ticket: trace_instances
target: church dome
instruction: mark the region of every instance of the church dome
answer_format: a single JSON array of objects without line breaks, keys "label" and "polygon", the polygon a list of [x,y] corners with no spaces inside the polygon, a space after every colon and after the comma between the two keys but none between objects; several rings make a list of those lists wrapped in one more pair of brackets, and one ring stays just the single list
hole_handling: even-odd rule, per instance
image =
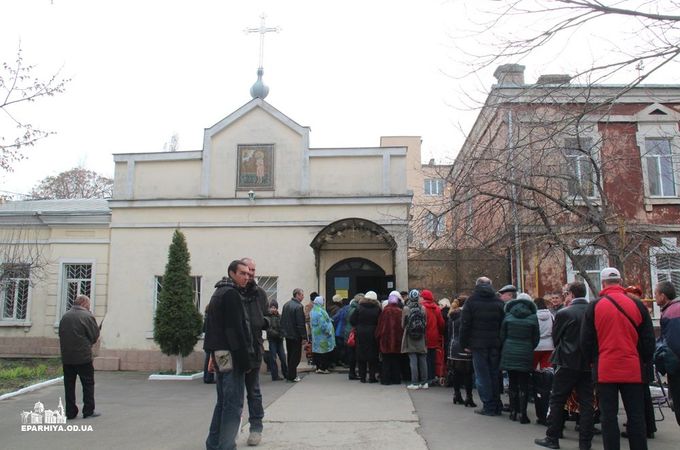
[{"label": "church dome", "polygon": [[264,84],[262,80],[263,68],[258,68],[257,73],[258,78],[251,88],[250,93],[253,98],[259,98],[263,99],[267,96],[269,91],[269,87]]}]

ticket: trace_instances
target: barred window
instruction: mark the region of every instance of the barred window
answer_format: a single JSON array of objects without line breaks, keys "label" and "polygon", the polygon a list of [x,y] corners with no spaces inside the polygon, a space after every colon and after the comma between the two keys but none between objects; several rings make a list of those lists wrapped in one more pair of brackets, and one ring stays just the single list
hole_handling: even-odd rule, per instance
[{"label": "barred window", "polygon": [[269,302],[273,301],[271,300],[277,301],[277,291],[278,277],[274,276],[262,276],[257,279],[258,284],[261,288],[265,290]]},{"label": "barred window", "polygon": [[[193,297],[193,302],[196,307],[198,311],[200,311],[201,299],[201,284],[202,276],[191,276],[192,281]],[[156,308],[162,288],[163,276],[156,275],[158,276],[154,276],[154,287],[153,308],[154,313]]]},{"label": "barred window", "polygon": [[3,264],[0,267],[1,274],[0,283],[2,294],[1,314],[0,319],[6,321],[23,321],[27,319],[27,315],[29,291],[30,266],[27,264]]},{"label": "barred window", "polygon": [[62,268],[63,277],[62,302],[62,314],[70,310],[73,305],[75,300],[78,295],[85,295],[91,298],[91,292],[93,276],[92,270],[93,266],[91,263],[77,263],[79,264],[65,263]]}]

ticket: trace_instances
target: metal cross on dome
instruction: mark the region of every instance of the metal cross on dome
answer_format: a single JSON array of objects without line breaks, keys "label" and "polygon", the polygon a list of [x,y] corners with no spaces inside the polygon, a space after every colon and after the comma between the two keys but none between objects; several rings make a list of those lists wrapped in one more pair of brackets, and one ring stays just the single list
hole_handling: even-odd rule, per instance
[{"label": "metal cross on dome", "polygon": [[264,37],[266,33],[273,32],[279,32],[281,28],[277,27],[266,27],[265,24],[266,15],[263,12],[260,16],[261,19],[260,26],[256,28],[248,28],[244,30],[247,33],[260,33],[260,40],[259,63],[259,68],[263,68]]}]

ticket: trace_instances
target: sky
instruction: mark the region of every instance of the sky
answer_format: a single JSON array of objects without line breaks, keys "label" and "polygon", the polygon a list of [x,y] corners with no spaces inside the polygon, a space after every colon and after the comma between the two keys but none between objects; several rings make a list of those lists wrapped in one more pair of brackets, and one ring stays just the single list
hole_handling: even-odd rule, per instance
[{"label": "sky", "polygon": [[[259,35],[245,33],[244,29],[259,26],[261,13],[267,14],[266,25],[280,28],[280,32],[266,34],[264,50],[264,82],[271,88],[266,101],[301,125],[311,127],[310,147],[378,147],[380,136],[399,135],[422,136],[422,161],[452,162],[477,114],[475,99],[481,102],[493,82],[493,67],[464,78],[470,67],[461,63],[461,45],[473,50],[483,39],[466,33],[475,16],[463,1],[419,0],[326,0],[144,0],[3,0],[0,33],[0,61],[13,61],[20,46],[26,63],[36,65],[35,74],[45,78],[57,72],[70,80],[65,93],[36,102],[21,110],[21,118],[54,134],[26,150],[26,159],[15,164],[13,173],[0,174],[0,190],[27,194],[40,179],[80,165],[112,177],[114,153],[161,151],[175,133],[179,138],[178,150],[201,150],[204,128],[208,128],[250,100],[249,87],[255,82],[259,56]],[[521,62],[527,65],[527,79],[535,79],[540,72],[563,73],[571,68],[566,44],[560,54]],[[577,46],[576,58],[582,58],[585,48]]]}]

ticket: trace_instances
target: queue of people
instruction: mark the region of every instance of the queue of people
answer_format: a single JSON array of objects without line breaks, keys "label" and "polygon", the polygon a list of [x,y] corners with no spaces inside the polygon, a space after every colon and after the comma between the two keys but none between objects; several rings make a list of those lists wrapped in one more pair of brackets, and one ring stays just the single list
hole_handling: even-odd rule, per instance
[{"label": "queue of people", "polygon": [[[216,375],[217,400],[206,448],[234,448],[245,390],[247,394],[250,428],[248,445],[257,445],[261,440],[263,411],[258,377],[262,356],[262,329],[269,342],[269,369],[273,380],[279,380],[278,364],[285,379],[292,383],[300,381],[297,371],[303,347],[309,346],[317,374],[327,374],[335,364],[349,367],[348,379],[364,383],[405,384],[410,391],[442,385],[453,386],[453,404],[476,408],[472,389],[476,386],[481,404],[474,412],[483,416],[498,416],[508,411],[510,420],[530,424],[527,408],[533,393],[537,422],[547,426],[545,436],[534,440],[539,447],[558,448],[567,415],[577,411],[580,450],[591,449],[598,412],[604,449],[618,449],[621,436],[628,438],[631,450],[643,450],[656,431],[649,387],[654,362],[667,375],[672,397],[677,405],[680,388],[680,301],[671,282],[659,282],[653,294],[662,311],[661,336],[656,344],[649,312],[640,300],[641,293],[624,287],[618,269],[608,268],[601,271],[602,288],[598,299],[588,302],[586,284],[576,281],[566,285],[559,300],[554,295],[533,299],[510,284],[496,291],[489,277],[478,277],[471,295],[437,301],[430,290],[392,291],[382,303],[374,291],[357,294],[350,300],[336,296],[331,303],[313,292],[311,306],[303,306],[304,290],[297,288],[279,315],[277,302],[268,302],[254,280],[255,263],[248,259],[231,262],[226,281],[219,283],[207,310],[205,348]],[[618,423],[619,397],[627,415],[626,429],[621,433]],[[502,401],[505,375],[508,379],[508,404]]]}]

